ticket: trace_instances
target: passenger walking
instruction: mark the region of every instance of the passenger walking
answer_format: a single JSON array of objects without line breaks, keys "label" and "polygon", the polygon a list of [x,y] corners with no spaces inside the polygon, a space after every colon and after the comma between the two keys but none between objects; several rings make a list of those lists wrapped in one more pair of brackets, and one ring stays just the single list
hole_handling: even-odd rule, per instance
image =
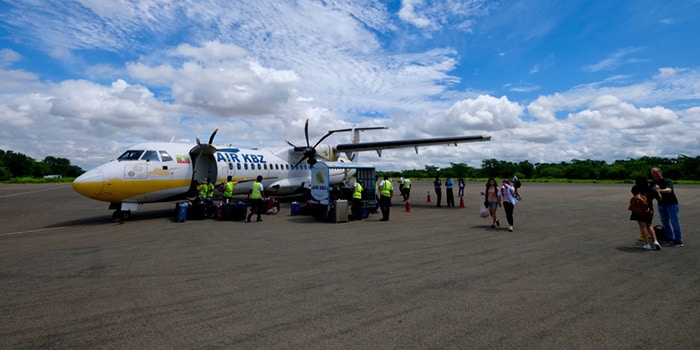
[{"label": "passenger walking", "polygon": [[461,198],[463,198],[466,185],[464,180],[461,176],[458,180],[458,196]]},{"label": "passenger walking", "polygon": [[436,176],[434,182],[434,187],[436,194],[437,203],[437,207],[441,207],[442,189],[441,191],[442,183],[439,177],[440,176]]},{"label": "passenger walking", "polygon": [[684,247],[682,236],[681,228],[678,216],[679,212],[679,203],[675,193],[674,186],[672,180],[663,177],[661,169],[656,167],[651,170],[651,174],[654,179],[652,183],[652,189],[661,197],[657,204],[660,220],[664,229],[665,235],[673,240],[673,247]]},{"label": "passenger walking", "polygon": [[499,193],[500,198],[505,212],[508,224],[508,231],[512,232],[514,229],[514,217],[513,215],[515,206],[518,202],[516,195],[515,188],[512,184],[508,179],[502,179],[502,187]]},{"label": "passenger walking", "polygon": [[650,250],[652,249],[649,243],[649,237],[653,238],[653,244],[656,250],[661,250],[661,247],[656,237],[652,224],[654,214],[653,207],[653,200],[656,196],[656,192],[651,188],[644,177],[636,177],[635,184],[631,189],[632,195],[635,196],[640,193],[646,199],[648,206],[646,212],[638,212],[632,211],[630,218],[631,221],[637,221],[640,230],[640,234],[643,239],[644,243],[643,249]]},{"label": "passenger walking", "polygon": [[499,194],[499,189],[496,180],[491,176],[487,181],[485,187],[485,191],[481,192],[484,197],[484,206],[488,208],[489,214],[492,219],[492,223],[491,228],[495,228],[496,226],[500,226],[500,222],[497,217],[497,209],[501,204]]},{"label": "passenger walking", "polygon": [[453,192],[453,180],[451,176],[447,176],[447,178],[445,182],[446,194],[446,206],[454,208],[455,204]]}]

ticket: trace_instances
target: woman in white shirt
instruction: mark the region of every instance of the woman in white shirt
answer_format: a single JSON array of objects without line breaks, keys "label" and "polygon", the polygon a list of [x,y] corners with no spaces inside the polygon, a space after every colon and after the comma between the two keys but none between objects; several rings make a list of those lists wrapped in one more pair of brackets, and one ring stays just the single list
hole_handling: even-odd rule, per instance
[{"label": "woman in white shirt", "polygon": [[502,202],[505,211],[508,224],[508,231],[513,231],[513,226],[514,222],[513,218],[514,206],[517,204],[518,200],[516,199],[515,188],[508,179],[502,179],[502,186],[499,192],[499,196]]}]

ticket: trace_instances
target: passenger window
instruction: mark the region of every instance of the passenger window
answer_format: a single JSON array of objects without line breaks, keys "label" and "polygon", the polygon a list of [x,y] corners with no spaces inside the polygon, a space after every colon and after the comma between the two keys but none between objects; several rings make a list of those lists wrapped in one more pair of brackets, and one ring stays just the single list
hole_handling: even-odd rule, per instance
[{"label": "passenger window", "polygon": [[122,155],[117,158],[118,161],[133,160],[138,160],[143,153],[145,151],[141,150],[129,150],[125,152]]},{"label": "passenger window", "polygon": [[145,152],[141,159],[143,161],[159,161],[158,155],[156,151],[155,151],[150,150]]},{"label": "passenger window", "polygon": [[162,161],[164,162],[173,161],[173,159],[166,151],[160,150],[162,151],[159,151],[160,156]]},{"label": "passenger window", "polygon": [[241,170],[241,164],[239,163],[237,163],[237,169],[240,170]]},{"label": "passenger window", "polygon": [[247,170],[248,170],[248,165],[246,162],[244,165],[244,169]]}]

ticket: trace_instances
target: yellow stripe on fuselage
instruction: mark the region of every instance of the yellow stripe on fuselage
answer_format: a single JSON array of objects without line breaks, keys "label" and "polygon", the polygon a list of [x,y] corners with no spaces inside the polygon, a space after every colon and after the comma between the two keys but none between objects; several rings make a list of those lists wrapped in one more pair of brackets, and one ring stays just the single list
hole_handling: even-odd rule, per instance
[{"label": "yellow stripe on fuselage", "polygon": [[[124,180],[115,178],[104,181],[104,183],[94,183],[88,182],[86,183],[74,184],[74,188],[79,192],[91,198],[102,201],[109,202],[118,202],[151,194],[155,196],[160,192],[174,191],[172,194],[167,194],[168,197],[184,191],[175,191],[183,188],[185,192],[189,188],[191,181],[182,179],[176,180]],[[81,187],[92,188],[102,187],[101,191],[85,193],[75,187]]]}]

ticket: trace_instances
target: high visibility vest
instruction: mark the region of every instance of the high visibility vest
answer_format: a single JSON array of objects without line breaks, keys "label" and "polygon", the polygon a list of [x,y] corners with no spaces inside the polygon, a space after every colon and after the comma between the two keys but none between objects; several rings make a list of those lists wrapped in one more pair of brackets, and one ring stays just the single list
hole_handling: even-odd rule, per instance
[{"label": "high visibility vest", "polygon": [[409,188],[411,187],[411,180],[407,178],[404,181],[404,188],[408,189]]},{"label": "high visibility vest", "polygon": [[386,180],[384,181],[384,185],[381,191],[381,195],[387,197],[391,197],[391,195],[392,185],[390,181]]},{"label": "high visibility vest", "polygon": [[358,181],[355,185],[355,190],[353,194],[353,198],[356,199],[361,199],[362,197],[362,193],[363,189],[360,183]]},{"label": "high visibility vest", "polygon": [[208,192],[208,188],[207,184],[200,184],[197,188],[200,197],[206,197]]},{"label": "high visibility vest", "polygon": [[224,189],[223,194],[224,197],[232,197],[234,187],[234,183],[232,182],[227,182]]},{"label": "high visibility vest", "polygon": [[212,183],[209,184],[205,186],[207,190],[206,193],[206,197],[209,198],[213,198],[215,189],[215,187]]},{"label": "high visibility vest", "polygon": [[259,187],[261,183],[259,182],[254,182],[253,184],[251,196],[252,199],[261,199],[262,197],[262,195]]}]

